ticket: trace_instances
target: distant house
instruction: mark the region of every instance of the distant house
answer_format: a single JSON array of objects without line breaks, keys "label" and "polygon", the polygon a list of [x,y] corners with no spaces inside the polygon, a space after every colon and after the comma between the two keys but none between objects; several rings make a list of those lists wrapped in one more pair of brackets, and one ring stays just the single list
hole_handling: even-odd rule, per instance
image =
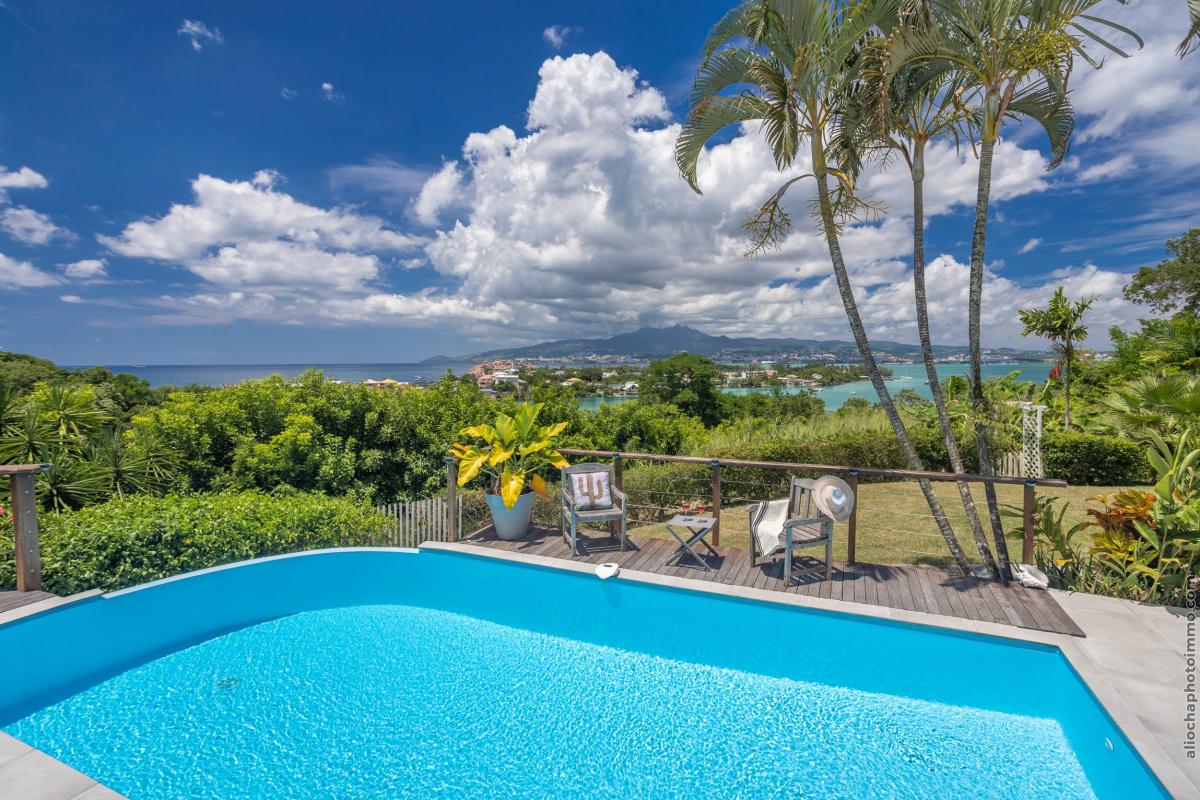
[{"label": "distant house", "polygon": [[493,380],[493,385],[499,385],[505,383],[518,387],[522,386],[525,382],[514,371],[496,370],[490,376]]},{"label": "distant house", "polygon": [[482,389],[490,389],[496,384],[496,377],[492,374],[481,374],[476,377],[476,385]]},{"label": "distant house", "polygon": [[571,377],[561,382],[561,385],[565,387],[573,387],[584,382],[583,380],[577,377]]},{"label": "distant house", "polygon": [[619,390],[622,394],[629,395],[638,395],[639,391],[638,383],[634,381],[628,381],[621,386]]}]

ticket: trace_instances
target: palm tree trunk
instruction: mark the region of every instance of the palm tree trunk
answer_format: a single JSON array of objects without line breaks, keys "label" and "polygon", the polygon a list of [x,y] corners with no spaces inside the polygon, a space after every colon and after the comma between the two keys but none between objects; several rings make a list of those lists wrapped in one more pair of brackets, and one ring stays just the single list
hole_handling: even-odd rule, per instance
[{"label": "palm tree trunk", "polygon": [[[980,475],[991,476],[994,471],[987,434],[987,406],[983,391],[981,372],[982,355],[980,326],[988,209],[995,138],[985,138],[981,141],[977,191],[977,199],[970,270],[968,321],[970,394]],[[994,484],[985,482],[985,492],[996,551],[1002,563],[1008,563],[1009,558]]]},{"label": "palm tree trunk", "polygon": [[1064,353],[1064,429],[1069,430],[1071,425],[1070,408],[1071,374],[1071,365],[1073,358],[1073,351],[1068,343]]},{"label": "palm tree trunk", "polygon": [[[816,176],[820,214],[838,288],[855,341],[873,386],[904,453],[910,468],[923,471],[924,467],[883,380],[876,363],[853,294],[844,260],[842,255],[830,198],[823,156],[818,144],[814,142],[814,172]],[[952,529],[941,505],[928,480],[920,479],[919,484],[935,520],[951,554],[962,571],[969,575],[970,565]]]},{"label": "palm tree trunk", "polygon": [[[923,144],[918,142],[915,147],[912,175],[913,181],[913,277],[917,325],[922,353],[932,397],[951,468],[956,473],[965,473],[964,463],[947,409],[945,399],[937,372],[930,335],[925,277],[925,255],[923,221],[923,185],[924,171]],[[995,579],[1003,580],[1008,575],[1007,564],[997,567],[989,546],[968,483],[960,480],[957,485],[977,549],[986,567]]]}]

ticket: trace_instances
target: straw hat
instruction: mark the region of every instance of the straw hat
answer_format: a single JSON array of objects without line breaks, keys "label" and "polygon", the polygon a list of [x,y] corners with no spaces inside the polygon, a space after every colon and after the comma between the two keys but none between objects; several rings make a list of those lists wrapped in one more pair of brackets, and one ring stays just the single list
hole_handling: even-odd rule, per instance
[{"label": "straw hat", "polygon": [[827,475],[815,480],[812,491],[813,501],[818,510],[823,514],[839,522],[844,521],[850,516],[855,504],[855,496],[853,491],[847,483],[836,476]]}]

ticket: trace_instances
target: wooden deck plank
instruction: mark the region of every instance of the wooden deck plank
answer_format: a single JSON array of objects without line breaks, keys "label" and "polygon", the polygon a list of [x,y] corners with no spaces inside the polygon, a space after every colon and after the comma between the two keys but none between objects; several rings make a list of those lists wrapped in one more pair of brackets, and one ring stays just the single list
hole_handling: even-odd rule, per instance
[{"label": "wooden deck plank", "polygon": [[[581,539],[581,555],[575,557],[557,529],[535,527],[524,541],[513,542],[499,541],[486,529],[463,541],[472,545],[591,564],[613,561],[626,569],[823,598],[1003,624],[1065,634],[1082,635],[1082,631],[1048,593],[1001,584],[939,568],[910,565],[836,564],[830,581],[819,575],[808,575],[790,583],[781,579],[781,564],[775,560],[752,565],[749,551],[741,548],[716,547],[717,556],[707,559],[713,571],[705,572],[686,557],[678,565],[670,564],[677,547],[673,540],[636,536],[629,537],[629,550],[617,550],[601,531]],[[0,612],[15,601],[9,596],[16,593],[0,593]]]},{"label": "wooden deck plank", "polygon": [[57,597],[57,595],[42,591],[0,591],[0,612],[11,611],[41,601]]}]

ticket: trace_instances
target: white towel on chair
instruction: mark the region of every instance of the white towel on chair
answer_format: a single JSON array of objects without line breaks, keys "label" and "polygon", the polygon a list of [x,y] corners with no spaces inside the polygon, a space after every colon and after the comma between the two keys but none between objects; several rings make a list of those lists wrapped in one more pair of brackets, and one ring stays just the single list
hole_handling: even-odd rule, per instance
[{"label": "white towel on chair", "polygon": [[760,504],[752,523],[752,531],[759,548],[760,554],[764,557],[770,556],[783,550],[784,546],[784,523],[788,520],[789,500],[781,499]]}]

